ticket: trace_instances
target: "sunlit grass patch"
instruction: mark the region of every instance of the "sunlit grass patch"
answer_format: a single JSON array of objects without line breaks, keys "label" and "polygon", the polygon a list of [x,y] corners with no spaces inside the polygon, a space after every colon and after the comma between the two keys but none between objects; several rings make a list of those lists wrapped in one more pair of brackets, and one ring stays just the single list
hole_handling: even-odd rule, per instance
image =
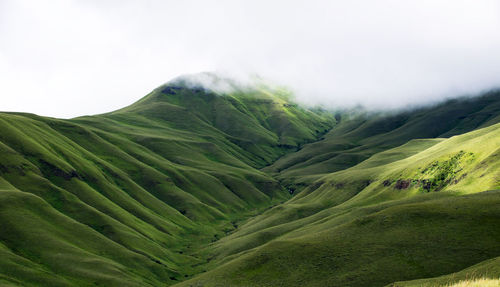
[{"label": "sunlit grass patch", "polygon": [[500,286],[500,279],[481,278],[477,279],[462,280],[456,283],[452,283],[444,285],[440,285],[439,287],[496,287]]}]

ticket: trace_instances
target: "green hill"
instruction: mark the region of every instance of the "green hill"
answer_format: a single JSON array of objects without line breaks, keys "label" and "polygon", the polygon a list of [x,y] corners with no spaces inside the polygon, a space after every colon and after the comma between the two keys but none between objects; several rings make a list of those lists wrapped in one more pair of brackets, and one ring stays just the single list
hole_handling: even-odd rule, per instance
[{"label": "green hill", "polygon": [[295,149],[301,144],[315,139],[334,125],[333,117],[323,112],[312,112],[284,100],[285,92],[264,87],[221,95],[209,90],[181,86],[175,83],[162,86],[132,106],[108,114],[65,120],[41,117],[29,114],[0,113],[0,231],[2,280],[15,284],[30,285],[65,285],[70,282],[79,285],[149,285],[170,284],[201,271],[208,258],[197,248],[219,238],[234,228],[239,220],[290,197],[274,178],[256,169]]},{"label": "green hill", "polygon": [[353,116],[348,113],[338,113],[339,125],[334,129],[324,136],[323,140],[306,146],[301,150],[281,158],[266,170],[292,187],[299,190],[305,185],[309,184],[319,176],[351,167],[377,153],[406,143],[412,139],[419,139],[448,137],[464,133],[500,122],[500,91],[491,91],[480,96],[482,97],[454,99],[432,106],[398,112],[359,113]]},{"label": "green hill", "polygon": [[180,286],[214,286],[222,282],[230,286],[381,286],[395,281],[442,275],[457,271],[500,254],[500,213],[500,195],[499,191],[481,192],[500,188],[500,123],[447,139],[442,138],[413,140],[401,146],[378,153],[351,168],[320,176],[292,199],[248,221],[235,232],[217,242],[210,248],[215,259],[212,266],[221,266],[184,283]]},{"label": "green hill", "polygon": [[449,101],[429,107],[401,112],[352,114],[305,108],[295,104],[287,90],[260,82],[247,86],[206,73],[211,83],[200,86],[195,77],[182,77],[159,87],[134,104],[110,113],[64,120],[21,113],[0,113],[0,286],[160,286],[176,284],[187,286],[381,286],[388,284],[414,284],[410,280],[443,276],[458,272],[457,278],[466,278],[471,270],[497,270],[486,266],[496,266],[496,261],[486,261],[500,256],[500,189],[500,92],[491,92],[480,97]]}]

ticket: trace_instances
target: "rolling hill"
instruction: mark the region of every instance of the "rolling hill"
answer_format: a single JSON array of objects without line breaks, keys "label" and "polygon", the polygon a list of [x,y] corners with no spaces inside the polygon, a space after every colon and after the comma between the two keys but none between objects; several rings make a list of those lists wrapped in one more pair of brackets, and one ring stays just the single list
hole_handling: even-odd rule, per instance
[{"label": "rolling hill", "polygon": [[213,85],[201,85],[189,77],[181,77],[159,87],[134,104],[114,112],[65,120],[20,113],[0,113],[0,286],[160,286],[178,284],[182,286],[365,286],[443,284],[469,278],[472,271],[486,278],[499,279],[497,259],[500,254],[500,93],[494,90],[479,97],[450,100],[430,106],[396,112],[332,112],[317,108],[306,108],[294,103],[286,89],[262,83],[246,86],[207,74]]},{"label": "rolling hill", "polygon": [[310,111],[285,101],[283,92],[263,87],[224,95],[200,88],[193,88],[174,82],[160,87],[138,102],[124,109],[107,114],[66,120],[47,118],[29,114],[0,113],[0,183],[1,203],[0,215],[2,258],[1,281],[16,285],[90,285],[94,284],[135,286],[168,284],[198,273],[208,258],[199,252],[199,247],[217,239],[236,226],[239,220],[289,198],[289,193],[273,178],[257,169],[306,142],[314,140],[334,125],[334,119],[327,113]]},{"label": "rolling hill", "polygon": [[319,176],[351,167],[377,153],[387,149],[399,146],[413,139],[421,139],[447,137],[464,133],[500,122],[500,92],[492,91],[475,98],[465,98],[451,99],[438,104],[396,112],[383,112],[359,113],[355,116],[339,113],[336,117],[339,121],[338,126],[333,130],[324,136],[323,140],[306,146],[301,150],[281,158],[266,170],[298,190],[305,184],[309,184]]},{"label": "rolling hill", "polygon": [[446,139],[413,140],[404,145],[382,152],[351,168],[326,175],[315,182],[292,199],[250,220],[235,232],[215,243],[213,247],[214,257],[220,259],[213,264],[222,265],[180,286],[189,286],[193,283],[211,287],[222,281],[229,286],[330,286],[382,286],[395,281],[442,275],[460,270],[500,254],[499,230],[500,208],[500,191],[496,190],[500,184],[500,123],[489,127]]}]

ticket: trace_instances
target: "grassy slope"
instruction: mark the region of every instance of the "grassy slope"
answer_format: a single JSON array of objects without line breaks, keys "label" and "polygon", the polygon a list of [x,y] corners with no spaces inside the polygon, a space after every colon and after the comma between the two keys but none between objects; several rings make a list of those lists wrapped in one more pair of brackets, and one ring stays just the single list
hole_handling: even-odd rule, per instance
[{"label": "grassy slope", "polygon": [[276,180],[254,168],[266,165],[304,142],[311,141],[334,124],[333,118],[323,113],[313,113],[289,103],[275,90],[266,89],[236,92],[230,95],[219,95],[196,88],[165,85],[132,106],[109,114],[65,120],[15,113],[0,113],[0,249],[1,283],[55,286],[73,284],[77,285],[136,286],[171,284],[201,271],[209,258],[199,247],[217,239],[234,228],[238,221],[264,208],[287,199],[289,195]]},{"label": "grassy slope", "polygon": [[482,262],[455,273],[434,278],[413,280],[405,282],[398,282],[388,285],[393,287],[414,286],[424,287],[439,286],[451,286],[455,287],[464,286],[499,286],[500,282],[500,257],[496,257]]},{"label": "grassy slope", "polygon": [[491,125],[500,122],[500,91],[492,91],[478,98],[457,100],[451,100],[434,106],[390,114],[361,115],[353,117],[343,115],[339,125],[325,135],[324,140],[306,146],[297,153],[290,154],[280,159],[265,171],[273,173],[288,185],[299,190],[319,177],[324,174],[346,169],[368,158],[372,155],[390,148],[401,145],[412,139],[448,137]]},{"label": "grassy slope", "polygon": [[200,284],[213,286],[220,282],[236,286],[381,286],[395,281],[436,276],[451,273],[490,258],[500,256],[500,228],[500,191],[480,192],[500,188],[500,123],[481,129],[447,139],[413,140],[404,145],[381,153],[351,168],[327,175],[319,179],[291,200],[249,221],[233,234],[217,242],[212,248],[216,259],[213,264],[225,264],[180,285],[185,286]]}]

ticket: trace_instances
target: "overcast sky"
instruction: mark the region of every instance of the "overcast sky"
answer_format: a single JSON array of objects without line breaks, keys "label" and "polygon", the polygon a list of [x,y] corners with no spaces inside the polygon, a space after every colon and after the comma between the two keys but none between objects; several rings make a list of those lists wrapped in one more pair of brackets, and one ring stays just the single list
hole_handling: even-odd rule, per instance
[{"label": "overcast sky", "polygon": [[399,107],[439,100],[450,96],[474,93],[500,86],[500,1],[457,0],[373,1],[270,1],[251,0],[245,1],[195,1],[49,0],[0,0],[0,110],[32,112],[43,115],[65,118],[111,111],[130,104],[165,82],[182,74],[209,71],[220,71],[238,76],[255,73],[278,83],[290,86],[296,93],[299,101],[311,104],[321,103],[333,106],[345,106],[361,103],[375,108]]}]

